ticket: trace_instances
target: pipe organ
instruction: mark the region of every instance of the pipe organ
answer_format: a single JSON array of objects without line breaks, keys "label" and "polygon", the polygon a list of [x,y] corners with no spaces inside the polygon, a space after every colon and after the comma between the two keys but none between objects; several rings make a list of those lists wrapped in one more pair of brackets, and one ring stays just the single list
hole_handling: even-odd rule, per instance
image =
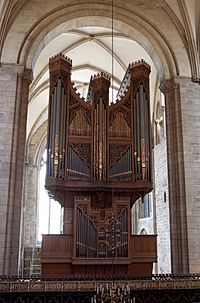
[{"label": "pipe organ", "polygon": [[[110,79],[104,72],[91,77],[86,101],[78,94],[71,80],[72,61],[60,53],[59,54],[49,60],[50,78],[50,90],[48,123],[47,164],[46,187],[50,195],[59,201],[64,208],[64,234],[69,243],[64,249],[69,250],[62,269],[57,274],[60,275],[82,273],[91,274],[136,273],[151,271],[152,263],[156,258],[146,260],[141,256],[139,263],[133,258],[133,237],[131,233],[131,224],[130,211],[133,204],[138,198],[142,198],[152,190],[151,161],[151,139],[149,99],[149,81],[150,67],[145,61],[141,60],[129,65],[125,76],[118,93],[118,100],[113,104],[109,104],[109,93]],[[54,262],[45,255],[45,243],[48,239],[47,234],[43,242],[41,258],[43,275],[56,274],[51,266]],[[152,238],[153,247],[155,252],[155,238]],[[138,264],[143,264],[139,271]]]}]

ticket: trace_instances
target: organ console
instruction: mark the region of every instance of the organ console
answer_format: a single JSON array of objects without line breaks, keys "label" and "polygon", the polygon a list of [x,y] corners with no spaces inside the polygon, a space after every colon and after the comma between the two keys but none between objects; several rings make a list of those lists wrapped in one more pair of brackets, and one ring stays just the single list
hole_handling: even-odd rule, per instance
[{"label": "organ console", "polygon": [[152,264],[156,259],[156,236],[133,236],[131,232],[131,221],[130,210],[135,201],[139,198],[143,199],[146,194],[152,190],[151,156],[152,152],[151,143],[149,84],[150,67],[143,59],[129,65],[118,93],[118,99],[115,104],[109,104],[109,93],[110,79],[104,72],[91,77],[86,101],[78,95],[71,81],[72,60],[59,53],[49,61],[50,79],[50,89],[48,123],[47,164],[46,189],[64,208],[64,230],[63,235],[43,235],[41,258],[43,276],[52,275],[56,276],[75,275],[79,273],[108,275],[119,274],[151,274]]}]

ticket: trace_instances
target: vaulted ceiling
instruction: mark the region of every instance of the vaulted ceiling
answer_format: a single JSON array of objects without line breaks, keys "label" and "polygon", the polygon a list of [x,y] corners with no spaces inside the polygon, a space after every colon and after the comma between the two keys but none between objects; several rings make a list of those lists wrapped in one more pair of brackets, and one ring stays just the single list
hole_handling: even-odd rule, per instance
[{"label": "vaulted ceiling", "polygon": [[[131,33],[130,21],[122,15],[121,20],[127,20],[127,31],[124,27],[125,22],[118,27],[114,25],[113,49],[112,46],[112,34],[111,25],[106,18],[99,23],[94,21],[99,19],[98,13],[94,11],[94,15],[82,27],[72,16],[67,25],[59,33],[57,25],[56,13],[60,11],[60,24],[65,22],[64,14],[70,13],[66,1],[10,0],[0,0],[0,44],[1,62],[13,61],[19,63],[25,62],[21,58],[27,58],[22,52],[27,43],[27,51],[31,46],[31,41],[38,41],[33,31],[45,20],[49,20],[41,29],[46,31],[46,35],[40,42],[34,50],[34,55],[32,60],[33,78],[30,88],[27,127],[27,137],[34,133],[47,119],[47,112],[49,88],[49,82],[48,61],[50,57],[60,52],[71,58],[73,66],[72,79],[82,96],[86,95],[88,83],[91,75],[102,71],[114,77],[113,87],[111,87],[115,96],[129,63],[142,58],[150,64],[152,69],[150,78],[151,96],[151,112],[153,108],[153,104],[158,97],[157,90],[160,78],[167,68],[156,58],[163,57],[168,62],[173,62],[171,71],[184,76],[187,72],[187,68],[190,64],[192,77],[198,77],[198,62],[199,58],[197,54],[200,37],[199,31],[200,27],[199,15],[200,9],[200,0],[132,0],[114,1],[116,7],[115,14],[121,8],[125,9],[123,13],[130,11],[134,17],[133,23],[136,31]],[[80,1],[80,5],[90,7],[94,4],[98,8],[111,4],[111,1],[89,1]],[[188,53],[188,58],[180,68],[180,63],[183,59],[182,52]],[[79,3],[72,0],[69,4],[70,9]],[[166,48],[159,43],[159,39],[164,41]],[[52,30],[54,25],[54,34],[47,36]],[[16,51],[12,53],[7,51],[11,48]],[[142,33],[139,40],[137,31]],[[102,11],[101,14],[106,16],[106,12]],[[161,66],[164,71],[159,71]],[[113,58],[113,69],[112,66],[112,56]],[[120,16],[116,14],[116,19]],[[29,10],[29,18],[27,13]]]},{"label": "vaulted ceiling", "polygon": [[[49,80],[48,59],[59,52],[63,53],[72,59],[73,68],[72,71],[72,80],[82,97],[86,97],[90,76],[102,71],[111,76],[113,71],[113,86],[110,87],[110,100],[111,102],[112,89],[114,93],[114,100],[129,63],[133,62],[140,59],[143,59],[151,65],[151,99],[154,100],[155,89],[157,73],[154,65],[150,57],[147,53],[138,43],[131,39],[116,31],[114,32],[113,41],[113,52],[112,49],[112,33],[111,29],[100,27],[82,27],[62,34],[53,39],[43,50],[38,57],[33,69],[34,75],[34,79],[31,85],[28,118],[28,135],[33,127],[37,127],[47,119],[47,109],[49,89]],[[113,58],[113,69],[112,66],[112,56]]]}]

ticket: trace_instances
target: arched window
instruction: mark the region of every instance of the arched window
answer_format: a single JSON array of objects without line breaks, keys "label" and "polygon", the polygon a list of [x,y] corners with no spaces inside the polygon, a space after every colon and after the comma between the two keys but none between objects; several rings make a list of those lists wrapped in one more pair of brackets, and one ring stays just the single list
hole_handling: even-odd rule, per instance
[{"label": "arched window", "polygon": [[38,213],[38,225],[37,240],[38,244],[40,244],[42,239],[42,234],[60,234],[62,231],[62,209],[60,203],[49,197],[49,196],[44,186],[45,186],[46,168],[46,163],[47,151],[45,150],[42,157],[40,165],[39,182]]}]

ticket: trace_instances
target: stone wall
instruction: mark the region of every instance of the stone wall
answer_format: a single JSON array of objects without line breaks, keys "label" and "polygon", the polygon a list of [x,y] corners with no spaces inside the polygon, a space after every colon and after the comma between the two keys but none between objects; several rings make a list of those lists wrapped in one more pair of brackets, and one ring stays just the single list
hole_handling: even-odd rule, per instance
[{"label": "stone wall", "polygon": [[167,139],[168,159],[169,185],[170,213],[171,245],[172,257],[172,269],[173,273],[177,273],[200,272],[200,235],[199,231],[200,225],[199,221],[200,213],[200,193],[199,189],[200,179],[200,160],[199,156],[200,138],[200,84],[192,82],[190,78],[182,77],[176,77],[169,80],[164,81],[161,86],[165,94],[166,102]]},{"label": "stone wall", "polygon": [[39,185],[38,182],[41,156],[45,147],[46,138],[47,122],[44,122],[37,130],[32,136],[30,136],[27,142],[26,167],[25,170],[24,202],[23,221],[23,244],[21,258],[21,272],[25,275],[30,275],[39,274],[40,270],[40,262],[38,254],[39,248],[37,244],[38,212]]},{"label": "stone wall", "polygon": [[156,228],[158,237],[157,238],[158,259],[158,263],[157,265],[158,269],[158,273],[171,273],[171,266],[170,233],[170,227],[169,206],[168,183],[167,160],[167,153],[166,138],[163,138],[160,144],[156,145],[154,148],[154,178],[155,196],[156,218]]},{"label": "stone wall", "polygon": [[20,241],[22,201],[23,173],[24,169],[24,153],[26,129],[26,123],[29,87],[31,76],[31,72],[24,69],[24,67],[19,65],[7,65],[9,64],[0,66],[0,126],[1,130],[0,143],[0,193],[1,191],[0,206],[1,210],[0,215],[0,275],[5,274],[17,274],[18,270],[18,263],[20,247]]},{"label": "stone wall", "polygon": [[40,275],[41,271],[40,252],[41,247],[27,247],[24,249],[23,260],[23,266],[22,275],[25,277],[35,277],[39,275]]},{"label": "stone wall", "polygon": [[193,83],[190,79],[184,78],[175,78],[180,87],[180,93],[182,120],[183,139],[184,161],[184,165],[186,196],[186,207],[187,219],[185,223],[187,227],[189,252],[189,269],[191,273],[200,272],[200,199],[200,85],[197,83]]},{"label": "stone wall", "polygon": [[39,186],[38,182],[40,166],[41,157],[45,148],[46,137],[47,127],[47,121],[39,127],[35,133],[31,136],[27,142],[26,167],[24,194],[24,234],[23,241],[24,247],[34,247],[37,243],[37,226],[38,196],[38,192]]},{"label": "stone wall", "polygon": [[132,211],[133,227],[133,233],[140,234],[144,228],[148,234],[157,234],[157,246],[158,260],[157,264],[154,264],[154,273],[171,273],[171,254],[170,227],[169,201],[168,188],[168,181],[167,158],[167,151],[166,138],[163,138],[160,144],[156,145],[154,148],[153,156],[154,158],[154,189],[152,193],[152,201],[151,208],[150,217],[144,218],[140,218],[140,210],[142,201],[138,200],[133,207]]},{"label": "stone wall", "polygon": [[24,232],[23,241],[24,247],[32,247],[36,245],[37,237],[37,210],[38,188],[38,173],[39,168],[35,165],[29,163],[26,167],[26,183],[24,199]]}]

